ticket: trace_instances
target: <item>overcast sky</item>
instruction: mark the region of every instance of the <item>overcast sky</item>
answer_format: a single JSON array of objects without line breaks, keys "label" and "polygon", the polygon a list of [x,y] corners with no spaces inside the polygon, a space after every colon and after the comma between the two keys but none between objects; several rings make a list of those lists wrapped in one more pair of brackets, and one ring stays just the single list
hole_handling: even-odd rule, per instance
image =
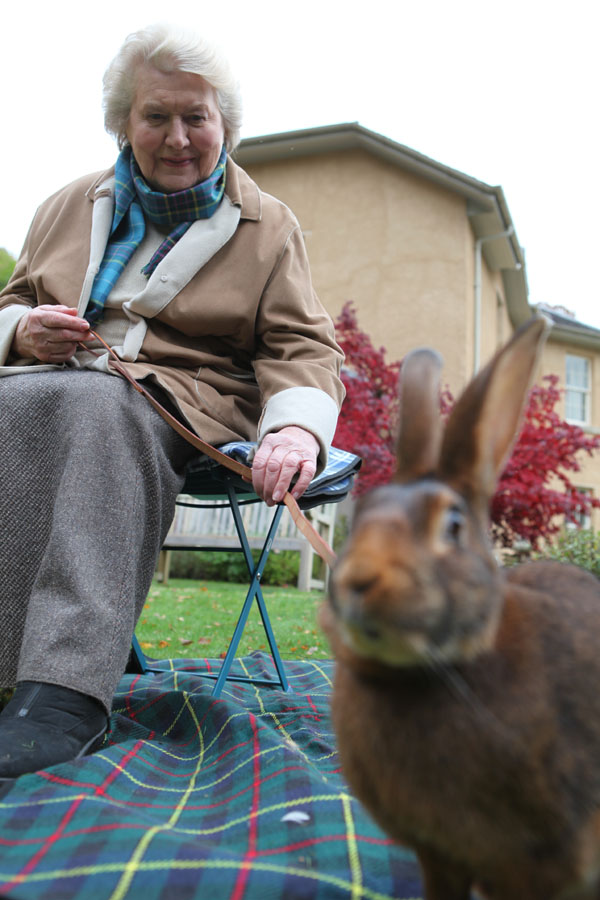
[{"label": "overcast sky", "polygon": [[479,180],[503,187],[519,240],[525,250],[531,301],[564,305],[582,321],[600,328],[600,292],[597,273],[600,195],[597,173],[599,157],[598,116],[599,68],[597,2],[516,0],[498,2],[374,0],[362,4],[346,0],[230,0],[226,3],[152,0],[105,0],[95,7],[64,0],[13,2],[2,13],[3,37],[0,61],[4,124],[0,152],[3,176],[0,209],[0,245],[18,255],[32,214],[42,199],[76,177],[112,164],[117,147],[103,130],[100,78],[127,33],[152,22],[166,20],[204,30],[219,41],[234,63],[244,93],[244,137],[353,120]]}]

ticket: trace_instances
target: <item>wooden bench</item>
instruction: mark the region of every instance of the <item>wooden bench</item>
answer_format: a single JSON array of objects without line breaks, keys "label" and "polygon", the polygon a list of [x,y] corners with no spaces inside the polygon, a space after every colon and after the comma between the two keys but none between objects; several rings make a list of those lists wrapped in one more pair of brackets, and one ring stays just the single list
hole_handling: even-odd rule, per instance
[{"label": "wooden bench", "polygon": [[[182,498],[188,505],[178,507],[171,527],[160,554],[157,569],[157,579],[164,584],[168,583],[170,573],[171,555],[174,550],[213,551],[242,551],[234,526],[232,517],[225,514],[230,508],[217,503],[211,504],[207,501],[200,506],[193,498]],[[285,510],[284,516],[288,516],[289,521],[283,519],[272,545],[272,551],[290,550],[299,552],[300,558],[297,586],[302,591],[323,590],[327,587],[328,569],[319,559],[319,571],[315,574],[313,570],[316,554],[305,538],[299,533]],[[252,549],[262,549],[271,516],[266,504],[255,504],[245,507],[244,518],[248,536],[248,543]],[[328,543],[332,545],[337,507],[334,503],[308,510],[306,514]]]}]

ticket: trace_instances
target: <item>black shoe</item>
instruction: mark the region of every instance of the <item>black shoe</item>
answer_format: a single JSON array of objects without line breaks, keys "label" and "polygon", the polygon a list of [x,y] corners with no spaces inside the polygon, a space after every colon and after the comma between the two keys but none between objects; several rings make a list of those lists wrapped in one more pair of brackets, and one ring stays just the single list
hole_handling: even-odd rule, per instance
[{"label": "black shoe", "polygon": [[12,698],[0,714],[0,782],[11,780],[23,774],[34,772],[59,763],[77,759],[98,749],[101,745],[108,727],[108,717],[103,707],[96,699],[70,689],[56,685],[29,681],[18,683]]}]

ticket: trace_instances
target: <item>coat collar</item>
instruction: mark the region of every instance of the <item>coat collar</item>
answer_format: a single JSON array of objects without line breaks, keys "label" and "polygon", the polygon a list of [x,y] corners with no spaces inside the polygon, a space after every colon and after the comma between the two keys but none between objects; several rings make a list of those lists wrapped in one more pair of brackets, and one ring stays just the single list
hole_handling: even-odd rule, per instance
[{"label": "coat collar", "polygon": [[[233,205],[240,207],[240,218],[256,221],[261,221],[262,215],[262,207],[260,190],[256,184],[245,171],[228,156],[226,172],[226,193]],[[114,176],[114,165],[111,168],[97,175],[86,193],[86,197],[92,202],[104,196],[109,196],[113,193],[109,182]]]},{"label": "coat collar", "polygon": [[225,192],[233,204],[241,206],[241,218],[257,221],[261,221],[262,213],[261,193],[257,185],[244,170],[228,157],[226,173],[226,185]]}]

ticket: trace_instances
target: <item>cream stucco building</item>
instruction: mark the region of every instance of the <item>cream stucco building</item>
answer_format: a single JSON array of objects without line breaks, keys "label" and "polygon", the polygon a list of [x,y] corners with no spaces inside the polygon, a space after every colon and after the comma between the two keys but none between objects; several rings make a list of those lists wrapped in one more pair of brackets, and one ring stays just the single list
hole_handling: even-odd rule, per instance
[{"label": "cream stucco building", "polygon": [[[368,332],[376,346],[385,346],[389,360],[400,359],[409,349],[425,344],[438,348],[445,358],[445,379],[454,394],[532,312],[528,302],[525,258],[501,187],[487,185],[353,123],[245,139],[235,157],[263,189],[283,200],[295,211],[305,236],[315,285],[315,289],[334,318],[347,300],[355,302],[361,327]],[[554,327],[541,362],[540,373],[555,372],[568,390],[569,417],[593,433],[600,429],[600,331],[587,327],[560,313],[553,314]],[[582,459],[583,471],[573,480],[600,495],[600,453],[591,461]]]}]

